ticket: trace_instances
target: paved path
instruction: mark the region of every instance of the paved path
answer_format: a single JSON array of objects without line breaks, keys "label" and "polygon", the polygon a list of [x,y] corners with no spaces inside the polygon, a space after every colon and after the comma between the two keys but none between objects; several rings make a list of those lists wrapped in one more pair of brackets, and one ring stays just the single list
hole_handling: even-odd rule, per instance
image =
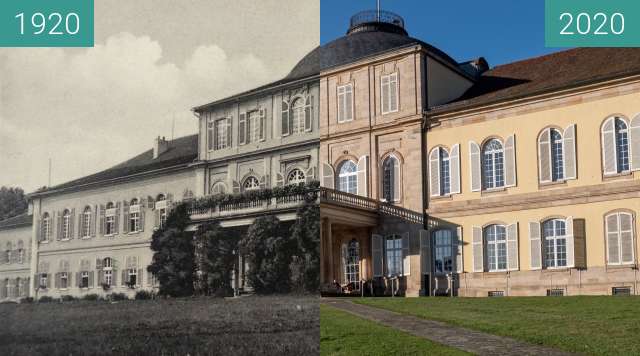
[{"label": "paved path", "polygon": [[450,325],[444,323],[401,314],[383,309],[356,304],[346,299],[337,299],[322,298],[322,303],[357,316],[366,319],[445,345],[460,349],[478,355],[512,355],[516,356],[531,355],[559,356],[572,354],[546,347],[529,344],[506,337],[497,336]]}]

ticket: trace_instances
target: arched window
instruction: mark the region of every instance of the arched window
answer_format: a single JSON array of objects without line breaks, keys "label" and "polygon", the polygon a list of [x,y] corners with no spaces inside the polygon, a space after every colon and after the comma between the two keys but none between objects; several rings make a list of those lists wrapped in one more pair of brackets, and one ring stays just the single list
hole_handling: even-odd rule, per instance
[{"label": "arched window", "polygon": [[344,254],[345,277],[345,281],[348,283],[358,283],[360,279],[359,258],[359,243],[354,239],[347,243],[343,247]]},{"label": "arched window", "polygon": [[63,213],[62,220],[62,228],[61,235],[62,233],[61,239],[64,240],[69,240],[71,237],[71,214],[69,210],[65,209]]},{"label": "arched window", "polygon": [[634,219],[632,214],[627,212],[618,212],[610,214],[605,217],[606,233],[607,257],[607,264],[612,265],[633,264],[635,260],[634,243]]},{"label": "arched window", "polygon": [[544,260],[546,268],[567,267],[566,235],[566,223],[564,219],[550,219],[542,223],[542,228],[544,252]]},{"label": "arched window", "polygon": [[300,99],[295,100],[292,106],[292,130],[291,130],[293,134],[299,133],[303,133],[305,130],[305,102],[303,98],[298,98]]},{"label": "arched window", "polygon": [[141,230],[140,217],[140,211],[141,207],[137,198],[131,199],[129,210],[130,208],[129,215],[129,232],[138,232]]},{"label": "arched window", "polygon": [[108,202],[106,205],[105,217],[104,234],[107,235],[114,235],[116,232],[116,213],[115,206],[112,202]]},{"label": "arched window", "polygon": [[258,190],[260,188],[260,184],[258,179],[253,176],[249,176],[251,177],[246,178],[243,185],[243,190],[246,191]]},{"label": "arched window", "polygon": [[347,160],[340,165],[338,179],[338,186],[340,191],[353,194],[357,194],[358,189],[357,184],[357,165],[353,161]]},{"label": "arched window", "polygon": [[399,177],[399,161],[393,154],[384,159],[382,167],[383,171],[383,175],[382,176],[383,180],[382,184],[383,190],[383,199],[389,202],[394,202],[399,201],[399,182],[400,184]]},{"label": "arched window", "polygon": [[50,239],[52,229],[51,228],[51,218],[49,214],[49,213],[44,212],[46,213],[43,214],[41,230],[42,228],[42,241],[49,241]]},{"label": "arched window", "polygon": [[443,196],[450,194],[451,188],[450,181],[451,183],[450,159],[448,151],[443,148],[439,148],[440,162],[440,195]]},{"label": "arched window", "polygon": [[219,182],[221,181],[214,183],[211,189],[211,194],[213,195],[226,194],[227,190],[226,184],[223,182]]},{"label": "arched window", "polygon": [[83,238],[90,237],[91,235],[91,209],[88,205],[84,210],[83,212],[82,219],[82,228],[81,235]]},{"label": "arched window", "polygon": [[305,175],[301,170],[296,168],[297,169],[294,169],[288,174],[287,179],[287,184],[291,185],[295,185],[303,183],[305,183]]},{"label": "arched window", "polygon": [[432,235],[434,255],[434,273],[441,274],[451,273],[453,269],[453,259],[452,252],[453,236],[451,231],[446,229],[436,230]]},{"label": "arched window", "polygon": [[507,271],[507,250],[506,229],[504,225],[490,225],[484,228],[484,234],[486,246],[488,269],[490,272],[499,271]]},{"label": "arched window", "polygon": [[556,129],[550,129],[551,158],[552,172],[552,181],[559,181],[564,179],[564,163],[563,142],[563,138],[561,133]]},{"label": "arched window", "polygon": [[403,258],[402,237],[399,235],[391,235],[386,238],[385,247],[385,253],[388,276],[399,276],[403,275]]},{"label": "arched window", "polygon": [[625,120],[621,118],[615,118],[615,135],[616,157],[618,173],[626,172],[629,171],[629,135],[628,126]]},{"label": "arched window", "polygon": [[483,146],[482,154],[483,162],[482,168],[484,189],[490,189],[505,187],[504,174],[504,150],[500,141],[496,139],[492,139]]}]

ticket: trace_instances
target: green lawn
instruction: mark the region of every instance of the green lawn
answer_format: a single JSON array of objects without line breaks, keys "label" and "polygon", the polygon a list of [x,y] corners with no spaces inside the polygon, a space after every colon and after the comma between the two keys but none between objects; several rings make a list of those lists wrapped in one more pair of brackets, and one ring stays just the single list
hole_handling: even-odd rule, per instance
[{"label": "green lawn", "polygon": [[191,298],[148,301],[129,301],[112,304],[105,302],[80,302],[40,304],[0,304],[0,352],[1,356],[18,355],[96,355],[100,354],[135,355],[246,355],[272,354],[281,355],[311,355],[319,353],[319,298],[315,297],[245,297],[236,299],[204,298]]},{"label": "green lawn", "polygon": [[320,355],[468,355],[467,353],[451,348],[384,326],[357,317],[328,306],[320,305],[321,328],[320,335]]},{"label": "green lawn", "polygon": [[375,298],[353,299],[354,302],[386,309],[423,318],[441,321],[489,333],[511,337],[532,343],[554,347],[568,351],[599,355],[640,355],[640,297],[585,297],[457,298]]}]

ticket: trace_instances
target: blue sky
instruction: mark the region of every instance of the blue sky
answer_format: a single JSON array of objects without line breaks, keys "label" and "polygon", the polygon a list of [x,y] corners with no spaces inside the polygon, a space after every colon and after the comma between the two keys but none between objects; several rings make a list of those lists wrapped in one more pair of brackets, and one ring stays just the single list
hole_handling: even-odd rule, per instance
[{"label": "blue sky", "polygon": [[[502,64],[554,52],[561,49],[546,48],[544,44],[544,1],[540,0],[527,1],[507,0],[473,1],[413,0],[381,0],[381,9],[397,13],[405,19],[406,27],[410,35],[433,45],[444,51],[460,62],[482,56],[486,58],[491,66]],[[345,34],[348,28],[349,18],[358,11],[376,8],[376,0],[321,0],[321,43],[326,43]]]}]

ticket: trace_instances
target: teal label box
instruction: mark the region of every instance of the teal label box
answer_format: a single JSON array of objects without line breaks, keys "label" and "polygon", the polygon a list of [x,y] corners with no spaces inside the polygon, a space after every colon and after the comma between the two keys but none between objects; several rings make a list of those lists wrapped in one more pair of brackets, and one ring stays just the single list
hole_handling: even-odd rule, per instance
[{"label": "teal label box", "polygon": [[545,46],[550,47],[640,47],[640,0],[545,0]]},{"label": "teal label box", "polygon": [[0,47],[94,47],[94,0],[0,0]]}]

